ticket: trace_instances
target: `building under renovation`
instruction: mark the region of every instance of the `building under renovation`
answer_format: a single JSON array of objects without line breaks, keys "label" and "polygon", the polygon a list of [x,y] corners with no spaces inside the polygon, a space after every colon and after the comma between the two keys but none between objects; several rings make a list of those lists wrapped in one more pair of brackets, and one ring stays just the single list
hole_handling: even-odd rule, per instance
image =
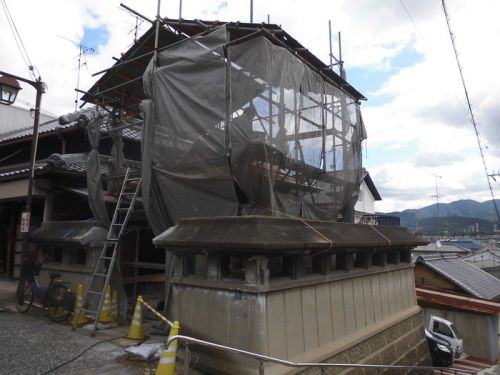
[{"label": "building under renovation", "polygon": [[[75,235],[75,242],[85,238],[87,249],[100,245],[94,227],[107,228],[124,168],[134,163],[132,156],[126,157],[123,146],[127,129],[138,128],[142,133],[140,163],[142,178],[140,206],[146,214],[136,222],[150,229],[155,238],[147,244],[135,237],[135,250],[125,251],[132,240],[123,240],[121,265],[122,275],[130,258],[134,283],[146,274],[149,283],[160,271],[167,316],[180,322],[183,334],[279,358],[311,362],[334,361],[346,363],[423,364],[429,360],[420,309],[416,304],[411,248],[422,243],[403,228],[352,223],[362,177],[361,142],[366,136],[360,109],[361,94],[277,25],[164,20],[157,33],[158,47],[155,54],[155,27],[148,31],[84,94],[83,101],[98,106],[60,119],[61,124],[77,121],[86,133],[88,148],[85,154],[85,186],[73,187],[86,197],[89,210],[87,216],[94,224],[73,225],[86,233]],[[258,374],[259,362],[221,352],[197,351],[200,359],[196,367],[208,373]],[[33,239],[40,242],[49,236],[50,226],[70,225],[44,222]],[[140,253],[150,254],[149,271],[139,275]],[[297,373],[278,365],[266,366],[266,374]],[[102,148],[103,137],[110,143],[106,153]],[[110,119],[103,130],[103,118]]]}]

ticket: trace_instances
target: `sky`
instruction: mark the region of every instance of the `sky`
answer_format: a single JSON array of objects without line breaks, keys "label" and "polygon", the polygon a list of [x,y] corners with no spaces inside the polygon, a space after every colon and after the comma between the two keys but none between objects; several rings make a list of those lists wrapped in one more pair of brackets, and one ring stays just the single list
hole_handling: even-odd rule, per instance
[{"label": "sky", "polygon": [[[338,56],[338,30],[341,34],[342,55],[349,82],[367,97],[361,108],[368,135],[363,148],[363,161],[383,199],[376,203],[376,210],[384,212],[422,207],[435,202],[436,180],[439,186],[440,202],[450,202],[460,199],[491,200],[477,142],[470,119],[440,0],[254,0],[254,22],[266,22],[269,14],[271,23],[277,23],[322,60],[328,62],[329,41],[328,20],[332,21],[334,54]],[[87,90],[97,78],[90,75],[113,64],[113,56],[118,57],[130,47],[134,39],[136,19],[119,7],[119,0],[5,0],[30,57],[49,88],[42,101],[42,110],[56,116],[72,111],[74,107],[79,48],[74,44],[82,43],[92,49],[82,60],[80,89]],[[483,148],[489,173],[500,170],[500,107],[497,101],[500,93],[499,50],[500,23],[496,19],[500,13],[500,0],[447,0],[447,6]],[[250,21],[250,0],[183,0],[182,18],[227,21]],[[0,69],[24,77],[29,77],[28,70],[17,48],[4,13],[0,7]],[[152,19],[156,15],[157,0],[121,0],[125,4]],[[177,18],[179,14],[179,1],[162,0],[161,17]],[[33,106],[35,92],[24,85],[17,104]],[[500,198],[500,177],[498,183],[491,180],[494,193]],[[151,25],[141,21],[138,30],[139,36]]]}]

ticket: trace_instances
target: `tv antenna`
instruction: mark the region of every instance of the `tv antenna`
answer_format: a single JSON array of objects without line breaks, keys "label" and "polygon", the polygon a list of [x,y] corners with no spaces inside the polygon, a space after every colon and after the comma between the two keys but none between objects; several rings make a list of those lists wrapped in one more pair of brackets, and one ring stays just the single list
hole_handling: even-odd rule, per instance
[{"label": "tv antenna", "polygon": [[441,232],[440,223],[439,198],[443,196],[439,193],[438,182],[442,177],[442,176],[432,173],[430,173],[434,176],[435,180],[435,194],[430,196],[437,199],[436,200],[437,218],[438,236]]},{"label": "tv antenna", "polygon": [[[84,44],[59,35],[59,37],[71,43],[75,46],[79,48],[78,62],[77,71],[78,71],[77,76],[77,80],[75,94],[75,112],[78,108],[78,98],[80,86],[80,74],[82,66],[87,66],[86,55],[89,54],[95,53],[95,49]],[[84,61],[82,62],[82,57]]]}]

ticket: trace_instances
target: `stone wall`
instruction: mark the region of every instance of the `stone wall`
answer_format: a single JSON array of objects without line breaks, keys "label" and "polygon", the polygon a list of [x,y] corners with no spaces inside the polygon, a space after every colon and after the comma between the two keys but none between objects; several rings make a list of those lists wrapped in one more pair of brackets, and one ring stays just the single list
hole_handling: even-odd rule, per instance
[{"label": "stone wall", "polygon": [[[428,348],[427,341],[424,334],[424,330],[421,312],[410,317],[387,329],[374,335],[367,339],[322,362],[335,363],[380,364],[391,365],[424,366],[431,365]],[[359,375],[377,374],[376,369],[356,369],[330,368],[326,370],[326,374]],[[298,372],[302,375],[323,375],[320,369],[311,368]],[[380,371],[380,374],[405,374],[411,371],[387,369]]]}]

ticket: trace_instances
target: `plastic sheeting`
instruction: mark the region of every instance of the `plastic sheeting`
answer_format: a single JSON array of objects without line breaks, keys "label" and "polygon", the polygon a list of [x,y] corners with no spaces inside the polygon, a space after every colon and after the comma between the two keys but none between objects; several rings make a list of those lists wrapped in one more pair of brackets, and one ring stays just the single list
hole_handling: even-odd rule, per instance
[{"label": "plastic sheeting", "polygon": [[160,233],[182,218],[256,214],[274,216],[285,215],[310,219],[335,220],[340,212],[347,222],[351,219],[361,176],[361,142],[364,136],[364,129],[358,104],[287,50],[262,36],[237,44],[228,44],[229,36],[224,26],[205,36],[194,37],[160,52],[156,65],[151,62],[144,75],[144,86],[147,98],[142,104],[145,133],[143,139],[143,196],[146,213],[155,233]]}]

